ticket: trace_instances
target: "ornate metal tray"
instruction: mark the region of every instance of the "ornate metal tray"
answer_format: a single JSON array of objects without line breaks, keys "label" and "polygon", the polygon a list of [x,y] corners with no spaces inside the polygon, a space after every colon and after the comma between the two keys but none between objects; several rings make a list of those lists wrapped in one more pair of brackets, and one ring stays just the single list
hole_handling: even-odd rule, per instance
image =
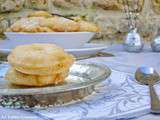
[{"label": "ornate metal tray", "polygon": [[56,86],[41,87],[37,88],[32,87],[28,88],[22,87],[24,88],[11,85],[4,79],[5,74],[9,67],[10,67],[8,63],[4,62],[1,62],[0,65],[0,106],[6,107],[17,108],[38,108],[51,106],[58,105],[62,105],[62,104],[81,99],[90,94],[94,91],[94,86],[99,83],[105,80],[110,76],[111,72],[111,70],[107,67],[106,66],[93,63],[89,63],[77,62],[71,67],[69,75],[66,79],[66,82],[60,85]]}]

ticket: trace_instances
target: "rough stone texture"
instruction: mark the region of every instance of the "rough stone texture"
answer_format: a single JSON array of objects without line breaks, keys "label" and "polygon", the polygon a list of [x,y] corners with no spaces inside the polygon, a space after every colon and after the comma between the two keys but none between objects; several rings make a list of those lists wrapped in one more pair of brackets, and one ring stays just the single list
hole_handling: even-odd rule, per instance
[{"label": "rough stone texture", "polygon": [[[73,7],[77,7],[77,6],[79,7],[90,8],[88,7],[92,8],[96,8],[96,9],[98,8],[106,10],[122,10],[123,8],[123,0],[52,0],[52,1],[55,7],[56,6],[64,8],[68,8],[72,9]],[[136,8],[138,11],[142,10],[143,5],[144,1],[145,0],[139,0],[138,5],[137,4]],[[132,0],[127,0],[129,1],[129,5],[130,7],[136,2]]]},{"label": "rough stone texture", "polygon": [[[60,14],[66,16],[83,16],[86,20],[91,21],[96,23],[101,27],[102,31],[102,32],[96,35],[94,39],[98,39],[99,42],[104,42],[104,40],[108,41],[112,43],[114,42],[121,41],[124,37],[125,35],[128,31],[128,22],[126,18],[126,14],[124,12],[124,8],[123,1],[125,0],[1,0],[0,3],[0,33],[3,33],[7,27],[11,25],[14,21],[21,17],[25,16],[30,12],[34,11],[35,10],[46,10],[52,13]],[[128,0],[129,2],[130,9],[135,9],[134,12],[139,15],[138,18],[137,23],[138,29],[141,34],[145,40],[150,41],[151,41],[158,27],[160,27],[160,0],[132,0]],[[137,2],[138,1],[138,4],[134,4]]]},{"label": "rough stone texture", "polygon": [[[105,10],[123,10],[123,6],[124,8],[123,3],[124,3],[123,0],[94,0],[93,3],[94,6],[97,7],[101,8]],[[138,11],[141,11],[143,6],[144,0],[139,0],[139,1],[135,9]],[[132,7],[136,0],[128,0],[130,8],[131,7]]]},{"label": "rough stone texture", "polygon": [[153,8],[156,13],[160,14],[160,0],[152,0]]},{"label": "rough stone texture", "polygon": [[0,0],[0,12],[5,12],[16,11],[20,10],[23,6],[24,2],[24,0]]},{"label": "rough stone texture", "polygon": [[33,9],[42,10],[48,10],[48,0],[26,0],[26,5],[25,3],[26,7]]}]

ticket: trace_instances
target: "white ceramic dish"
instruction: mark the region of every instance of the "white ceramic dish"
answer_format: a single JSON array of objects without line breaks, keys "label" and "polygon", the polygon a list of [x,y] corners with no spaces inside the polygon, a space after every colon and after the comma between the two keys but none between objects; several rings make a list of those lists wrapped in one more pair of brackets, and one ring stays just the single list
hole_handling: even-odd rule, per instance
[{"label": "white ceramic dish", "polygon": [[79,57],[90,55],[95,54],[101,51],[106,49],[107,47],[107,45],[102,44],[88,43],[89,44],[85,44],[83,47],[76,49],[65,49],[66,52],[67,50],[67,52],[72,54],[78,58]]},{"label": "white ceramic dish", "polygon": [[58,45],[66,49],[79,48],[83,46],[86,43],[93,37],[95,33],[91,32],[55,32],[39,33],[31,33],[15,32],[5,32],[6,37],[11,41],[14,41],[15,45],[29,44],[36,43],[53,43]]},{"label": "white ceramic dish", "polygon": [[[65,51],[74,55],[77,57],[83,56],[86,55],[96,54],[96,53],[106,49],[107,47],[107,45],[102,44],[88,43],[79,48],[75,49],[65,49]],[[6,40],[2,40],[4,41],[0,41],[0,53],[7,54],[16,46],[16,43],[14,41]]]}]

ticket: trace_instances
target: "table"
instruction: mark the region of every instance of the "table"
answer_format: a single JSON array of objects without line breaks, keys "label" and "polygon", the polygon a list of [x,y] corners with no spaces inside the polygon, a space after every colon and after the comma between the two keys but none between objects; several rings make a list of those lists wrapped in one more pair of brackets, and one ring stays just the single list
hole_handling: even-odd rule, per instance
[{"label": "table", "polygon": [[[160,74],[160,53],[156,53],[152,52],[152,51],[149,45],[146,45],[143,51],[144,52],[138,53],[130,53],[126,52],[123,50],[123,46],[121,45],[113,45],[113,46],[108,48],[106,51],[107,52],[112,53],[116,56],[115,57],[107,58],[107,61],[111,62],[114,61],[116,63],[124,65],[128,65],[132,66],[136,68],[140,66],[150,66],[155,68]],[[160,116],[148,114],[134,120],[160,120]]]},{"label": "table", "polygon": [[[114,54],[114,57],[108,57],[94,58],[83,60],[81,61],[89,61],[96,62],[108,65],[109,67],[114,69],[115,70],[133,74],[138,66],[151,66],[155,68],[156,70],[160,72],[160,53],[154,53],[152,52],[150,47],[148,46],[146,46],[143,52],[139,53],[129,53],[124,51],[121,45],[111,45],[113,46],[109,46],[104,52],[106,52]],[[1,108],[0,107],[0,112],[1,112],[0,116],[4,118],[7,118],[1,114],[9,114],[8,118],[13,118],[17,119],[16,115],[19,118],[23,119],[42,120],[40,119],[45,120],[50,118],[47,118],[41,114],[35,112],[35,113],[30,112],[26,111],[16,110],[12,110],[8,109],[8,110]],[[149,114],[136,118],[134,117],[131,118],[134,120],[159,120],[160,118],[160,116],[153,115]],[[60,120],[66,120],[65,117],[61,116],[59,116]],[[123,118],[123,120],[125,120],[125,118]],[[88,119],[86,120],[90,120],[92,119]],[[117,120],[121,120],[121,119],[117,119]],[[125,68],[128,67],[128,69]],[[104,118],[103,118],[104,120],[106,119]]]}]

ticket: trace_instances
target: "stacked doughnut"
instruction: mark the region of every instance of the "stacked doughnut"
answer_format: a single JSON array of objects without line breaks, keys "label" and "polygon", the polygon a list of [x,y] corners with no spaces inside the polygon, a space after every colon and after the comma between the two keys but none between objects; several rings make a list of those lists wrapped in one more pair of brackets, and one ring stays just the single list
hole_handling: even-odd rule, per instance
[{"label": "stacked doughnut", "polygon": [[16,85],[31,86],[44,86],[53,84],[57,84],[63,82],[68,75],[69,71],[69,69],[73,63],[74,61],[74,57],[68,53],[64,52],[64,49],[53,44],[33,44],[29,45],[22,45],[15,48],[8,57],[8,62],[10,63],[11,67],[8,71],[6,75],[6,80],[7,80],[11,83]]}]

